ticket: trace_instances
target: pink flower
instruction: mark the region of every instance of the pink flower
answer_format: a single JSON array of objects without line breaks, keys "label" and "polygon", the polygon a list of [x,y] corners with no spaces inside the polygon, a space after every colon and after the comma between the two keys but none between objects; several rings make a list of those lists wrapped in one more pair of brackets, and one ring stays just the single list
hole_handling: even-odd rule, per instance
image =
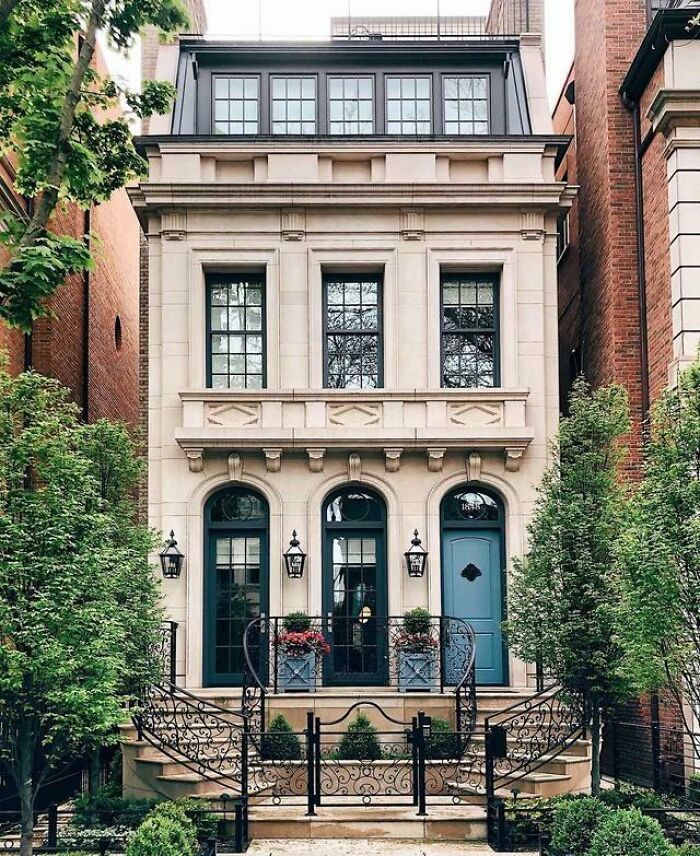
[{"label": "pink flower", "polygon": [[314,653],[318,655],[324,655],[330,653],[330,647],[323,634],[317,631],[309,630],[304,631],[284,631],[278,635],[274,644],[289,656],[303,656],[309,653]]}]

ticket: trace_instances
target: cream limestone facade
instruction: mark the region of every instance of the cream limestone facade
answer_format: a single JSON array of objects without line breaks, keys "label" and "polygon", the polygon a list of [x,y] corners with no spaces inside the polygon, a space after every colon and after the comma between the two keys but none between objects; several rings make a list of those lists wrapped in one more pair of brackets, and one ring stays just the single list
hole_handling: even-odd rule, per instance
[{"label": "cream limestone facade", "polygon": [[[446,494],[464,485],[489,487],[504,503],[505,602],[510,558],[526,550],[526,529],[558,420],[556,223],[559,212],[570,204],[571,190],[554,179],[559,140],[553,137],[546,102],[541,54],[535,38],[523,36],[519,47],[532,128],[528,134],[442,139],[378,139],[180,137],[167,133],[141,140],[149,160],[149,178],[131,194],[149,241],[149,519],[153,528],[174,533],[186,558],[181,577],[163,584],[169,616],[178,623],[178,681],[191,690],[204,687],[205,502],[217,490],[239,484],[261,493],[269,505],[269,614],[283,616],[296,609],[322,616],[322,506],[330,491],[351,484],[372,488],[386,503],[386,555],[389,614],[398,616],[417,605],[442,614],[441,503]],[[324,389],[323,274],[338,271],[379,272],[383,279],[383,389]],[[210,389],[207,384],[206,276],[252,270],[264,276],[266,385],[264,389]],[[441,276],[446,272],[489,272],[499,277],[500,384],[495,388],[441,389]],[[403,555],[416,528],[430,554],[423,578],[408,578]],[[308,558],[302,580],[287,578],[282,557],[294,529]],[[503,682],[515,687],[526,686],[528,668],[510,657]],[[167,131],[151,124],[151,135]]]}]

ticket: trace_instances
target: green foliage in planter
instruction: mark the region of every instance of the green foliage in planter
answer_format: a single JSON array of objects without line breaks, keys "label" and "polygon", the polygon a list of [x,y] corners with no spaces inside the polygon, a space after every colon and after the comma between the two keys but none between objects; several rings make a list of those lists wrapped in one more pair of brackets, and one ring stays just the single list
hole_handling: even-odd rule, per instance
[{"label": "green foliage in planter", "polygon": [[410,635],[425,635],[430,634],[432,625],[430,613],[426,609],[418,607],[405,613],[403,621],[403,628],[406,633]]},{"label": "green foliage in planter", "polygon": [[151,812],[138,828],[129,841],[126,852],[127,856],[197,856],[198,848],[195,824],[188,818],[182,806],[172,802],[160,804]]},{"label": "green foliage in planter", "polygon": [[305,612],[301,611],[293,612],[286,616],[283,621],[283,629],[287,632],[297,632],[299,633],[307,631],[311,629],[311,619]]},{"label": "green foliage in planter", "polygon": [[612,811],[607,818],[602,821],[593,835],[587,856],[674,856],[675,849],[665,837],[662,828],[656,820],[643,816],[638,809]]},{"label": "green foliage in planter", "polygon": [[346,760],[352,760],[369,761],[381,758],[382,752],[376,729],[365,714],[359,713],[349,725],[346,732],[342,737],[338,746],[338,758]]},{"label": "green foliage in planter", "polygon": [[664,799],[657,793],[648,789],[631,786],[624,786],[620,788],[602,790],[599,799],[611,808],[620,809],[638,808],[639,809],[651,809],[662,808],[664,805]]},{"label": "green foliage in planter", "polygon": [[440,717],[432,717],[431,726],[431,736],[427,744],[426,750],[427,758],[435,760],[441,760],[454,759],[459,757],[461,753],[460,740],[460,736],[454,733],[454,730],[448,721]]},{"label": "green foliage in planter", "polygon": [[112,849],[122,852],[134,829],[118,824],[110,825],[95,827],[79,827],[69,826],[59,831],[57,838],[57,846],[68,851],[83,850],[94,853]]},{"label": "green foliage in planter", "polygon": [[209,810],[212,806],[205,800],[190,798],[183,798],[176,801],[175,805],[182,809],[194,825],[198,841],[205,842],[216,836],[218,829],[218,817]]},{"label": "green foliage in planter", "polygon": [[74,826],[85,829],[103,827],[115,821],[119,826],[135,829],[159,801],[155,799],[131,799],[122,797],[115,785],[102,788],[94,795],[81,796],[75,799],[73,805],[74,815],[72,821]]},{"label": "green foliage in planter", "polygon": [[264,760],[300,760],[302,756],[302,749],[301,742],[288,721],[282,714],[278,714],[272,720],[267,732],[262,739],[262,756]]},{"label": "green foliage in planter", "polygon": [[598,799],[591,797],[586,797],[576,800],[562,801],[553,807],[552,826],[551,852],[557,856],[585,856],[589,849],[593,835],[601,823],[611,814],[612,810]]}]

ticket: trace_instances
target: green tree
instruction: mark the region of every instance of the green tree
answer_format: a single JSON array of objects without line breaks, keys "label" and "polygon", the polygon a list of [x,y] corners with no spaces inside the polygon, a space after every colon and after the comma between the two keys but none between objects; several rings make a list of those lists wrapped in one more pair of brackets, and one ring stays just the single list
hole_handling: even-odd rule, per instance
[{"label": "green tree", "polygon": [[515,560],[509,602],[510,619],[506,626],[512,650],[530,662],[540,659],[546,669],[560,682],[564,690],[585,696],[590,706],[592,721],[592,791],[597,794],[600,788],[600,759],[601,711],[605,704],[634,692],[633,682],[628,680],[623,667],[626,653],[619,634],[621,592],[620,575],[616,552],[625,514],[626,499],[618,480],[618,466],[623,454],[621,438],[630,429],[626,391],[616,385],[594,391],[581,379],[574,386],[570,401],[570,415],[561,422],[552,462],[540,486],[533,520],[529,528],[529,551],[524,561]]},{"label": "green tree", "polygon": [[[643,674],[645,686],[651,688],[667,684],[676,695],[682,711],[684,697],[700,712],[700,359],[680,375],[676,388],[664,392],[653,409],[643,479],[633,499],[630,518],[623,541],[623,555],[627,595],[624,630],[634,657],[630,659],[630,668]],[[700,742],[694,734],[695,753],[700,757]],[[687,723],[691,738],[695,730]]]},{"label": "green tree", "polygon": [[174,93],[170,83],[146,82],[141,94],[123,89],[109,76],[100,76],[92,66],[98,31],[102,31],[116,48],[127,49],[142,27],[151,23],[169,32],[185,26],[187,18],[179,0],[0,0],[0,154],[14,153],[17,158],[16,188],[34,201],[28,223],[7,214],[0,235],[10,251],[9,263],[0,272],[0,318],[27,331],[35,318],[47,313],[45,301],[69,274],[88,269],[91,257],[86,242],[51,232],[50,220],[58,205],[71,202],[85,208],[108,199],[113,192],[146,170],[146,163],[135,150],[127,121],[115,112],[121,98],[139,118],[167,111]]},{"label": "green tree", "polygon": [[64,389],[56,382],[30,372],[13,378],[0,366],[0,650],[0,764],[17,786],[21,805],[21,853],[26,856],[33,851],[33,802],[48,773],[70,760],[116,740],[115,727],[124,720],[126,703],[137,700],[146,686],[158,678],[160,665],[156,654],[161,614],[158,582],[145,557],[154,546],[152,533],[136,522],[133,500],[140,467],[125,426],[103,422],[82,424]]}]

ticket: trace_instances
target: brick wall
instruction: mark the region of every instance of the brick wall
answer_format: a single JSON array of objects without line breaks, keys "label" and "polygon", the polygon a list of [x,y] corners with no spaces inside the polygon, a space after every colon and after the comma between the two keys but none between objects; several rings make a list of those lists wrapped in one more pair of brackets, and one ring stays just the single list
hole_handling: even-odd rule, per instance
[{"label": "brick wall", "polygon": [[576,81],[577,156],[580,213],[582,225],[580,245],[582,292],[583,363],[587,377],[596,385],[619,381],[628,388],[635,430],[631,439],[632,453],[630,467],[639,462],[639,436],[642,414],[640,339],[637,277],[633,131],[632,118],[621,102],[618,89],[643,36],[646,23],[646,0],[578,0],[575,9],[576,45],[575,55]]},{"label": "brick wall", "polygon": [[[72,398],[93,420],[103,418],[123,419],[133,426],[138,424],[138,269],[139,237],[138,222],[125,191],[121,189],[108,202],[92,208],[91,223],[95,269],[89,274],[89,283],[84,276],[69,277],[48,302],[53,316],[39,319],[33,325],[30,354],[32,366],[41,373],[54,377],[71,390]],[[49,226],[54,232],[80,238],[85,234],[86,213],[71,204],[57,210]],[[24,368],[24,337],[17,331],[0,324],[0,346],[9,351],[11,371],[18,372]],[[115,322],[118,315],[122,327],[121,347],[117,348],[115,340]],[[94,63],[101,72],[105,69],[104,59],[98,54]],[[4,178],[11,180],[7,167]],[[0,256],[0,265],[8,260]]]}]

